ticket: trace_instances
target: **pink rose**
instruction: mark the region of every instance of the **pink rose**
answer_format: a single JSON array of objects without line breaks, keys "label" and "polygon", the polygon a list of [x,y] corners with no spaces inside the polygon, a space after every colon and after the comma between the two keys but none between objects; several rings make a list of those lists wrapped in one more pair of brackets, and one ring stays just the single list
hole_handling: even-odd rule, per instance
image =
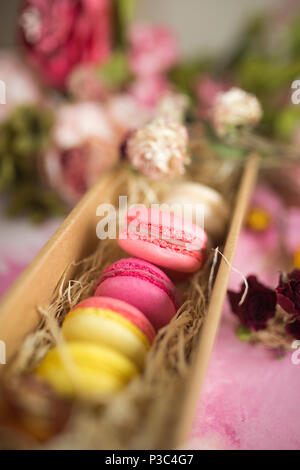
[{"label": "pink rose", "polygon": [[115,131],[112,124],[109,119],[106,110],[101,104],[90,102],[81,102],[77,103],[67,103],[63,104],[56,109],[55,122],[52,133],[53,142],[58,148],[65,149],[73,148],[78,146],[87,139],[95,137],[108,141],[112,141],[115,140]]},{"label": "pink rose", "polygon": [[163,26],[150,26],[139,24],[135,24],[131,29],[129,33],[129,42],[131,49],[129,56],[129,64],[132,71],[137,76],[142,77],[156,75],[166,71],[176,64],[179,54],[177,44],[172,32],[167,28]]},{"label": "pink rose", "polygon": [[188,154],[188,132],[185,126],[177,121],[163,118],[156,118],[145,125],[134,131],[128,136],[123,147],[124,156],[128,159],[130,163],[136,170],[152,179],[159,179],[169,177],[176,177],[185,173],[185,165],[189,165],[190,161]]},{"label": "pink rose", "polygon": [[43,174],[49,186],[57,192],[64,201],[71,205],[75,204],[90,186],[101,176],[104,171],[114,165],[119,156],[118,141],[113,123],[111,122],[106,109],[98,103],[88,102],[62,104],[57,108],[52,133],[52,146],[44,157]]},{"label": "pink rose", "polygon": [[79,64],[88,63],[102,62],[109,56],[111,49],[111,2],[107,0],[25,0],[19,20],[22,41],[29,59],[35,66],[45,81],[50,85],[57,87],[63,87],[68,76],[74,67]]},{"label": "pink rose", "polygon": [[147,108],[154,108],[158,104],[160,100],[170,89],[170,85],[168,81],[165,77],[160,75],[156,76],[152,76],[140,78],[135,81],[131,86],[129,91],[136,100],[138,104]]},{"label": "pink rose", "polygon": [[114,143],[95,137],[87,140],[77,147],[66,149],[51,149],[44,157],[44,175],[49,186],[58,193],[62,200],[71,206],[76,204],[90,186],[94,184],[104,171],[112,167],[118,160],[119,155],[118,148]]}]

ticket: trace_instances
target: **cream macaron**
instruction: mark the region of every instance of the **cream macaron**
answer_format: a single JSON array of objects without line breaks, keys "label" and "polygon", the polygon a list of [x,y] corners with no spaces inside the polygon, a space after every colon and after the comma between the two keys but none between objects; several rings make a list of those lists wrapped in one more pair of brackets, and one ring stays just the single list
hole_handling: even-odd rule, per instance
[{"label": "cream macaron", "polygon": [[192,220],[194,224],[199,225],[215,240],[220,239],[224,234],[230,215],[230,207],[222,195],[215,190],[207,186],[193,182],[178,183],[175,188],[165,196],[161,202],[172,207],[166,208],[175,214]]}]

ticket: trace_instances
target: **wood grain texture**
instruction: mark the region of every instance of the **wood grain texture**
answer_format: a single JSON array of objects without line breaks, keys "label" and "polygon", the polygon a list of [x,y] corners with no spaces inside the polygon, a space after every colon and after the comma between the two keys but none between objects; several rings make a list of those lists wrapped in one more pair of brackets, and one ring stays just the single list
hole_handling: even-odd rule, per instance
[{"label": "wood grain texture", "polygon": [[[70,214],[32,262],[24,271],[4,297],[0,305],[0,339],[6,343],[7,361],[9,361],[23,341],[24,337],[38,325],[39,317],[37,310],[38,305],[42,307],[49,305],[55,289],[65,270],[73,261],[77,261],[92,253],[99,241],[96,236],[96,209],[102,197],[99,193],[99,185],[96,184],[84,197]],[[0,366],[0,375],[3,371],[4,366]]]},{"label": "wood grain texture", "polygon": [[[196,352],[189,382],[187,387],[188,393],[183,397],[181,415],[181,423],[177,430],[175,441],[176,445],[180,446],[188,439],[199,398],[200,392],[216,336],[226,295],[231,268],[229,264],[222,258],[215,281],[206,317],[201,331],[198,348]],[[233,216],[223,254],[230,264],[233,262],[236,247],[250,198],[256,181],[259,168],[259,157],[253,153],[250,157],[246,165],[238,192]]]}]

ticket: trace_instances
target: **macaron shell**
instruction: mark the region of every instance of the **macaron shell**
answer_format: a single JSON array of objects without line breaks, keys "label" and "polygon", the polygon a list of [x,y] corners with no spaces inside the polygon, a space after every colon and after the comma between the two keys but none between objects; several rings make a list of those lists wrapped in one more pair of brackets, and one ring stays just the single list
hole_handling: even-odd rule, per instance
[{"label": "macaron shell", "polygon": [[37,375],[51,385],[60,393],[64,395],[71,396],[79,395],[86,398],[106,396],[118,390],[128,382],[138,371],[134,364],[127,358],[115,351],[109,348],[85,342],[71,342],[59,348],[57,347],[49,351],[42,362],[36,370]]},{"label": "macaron shell", "polygon": [[167,294],[156,286],[145,280],[137,277],[120,277],[116,277],[105,280],[99,285],[95,293],[97,295],[102,295],[114,297],[120,300],[132,303],[137,308],[142,311],[152,324],[156,331],[167,324],[172,318],[176,312],[174,304]]},{"label": "macaron shell", "polygon": [[161,247],[148,241],[144,241],[127,239],[128,240],[119,240],[120,247],[130,254],[144,259],[157,265],[171,270],[189,273],[193,273],[202,267],[203,259],[202,253],[199,253],[198,258],[184,254],[181,254],[179,250],[175,252],[166,248]]},{"label": "macaron shell", "polygon": [[141,369],[143,366],[146,354],[150,347],[150,343],[148,339],[137,327],[120,315],[110,310],[87,308],[78,308],[66,317],[62,329],[63,334],[66,341],[86,341],[107,346],[123,354],[131,360]]},{"label": "macaron shell", "polygon": [[113,296],[101,296],[96,294],[95,292],[93,297],[88,298],[82,301],[78,304],[69,312],[68,317],[70,317],[73,313],[79,309],[84,309],[88,308],[109,310],[115,312],[131,323],[145,335],[149,341],[151,345],[154,340],[155,336],[155,331],[153,327],[149,321],[141,311],[134,307],[131,303],[127,303],[126,301],[119,300]]},{"label": "macaron shell", "polygon": [[97,373],[92,369],[87,366],[81,369],[76,380],[71,378],[64,367],[60,365],[56,366],[50,364],[43,368],[36,374],[55,389],[57,393],[66,397],[74,397],[76,396],[87,399],[105,398],[105,397],[115,393],[123,387],[123,381],[111,374],[101,371]]},{"label": "macaron shell", "polygon": [[143,313],[157,330],[166,325],[175,314],[181,302],[181,298],[179,293],[172,282],[165,273],[155,266],[142,259],[132,258],[125,258],[113,264],[104,271],[96,286],[95,295],[113,297],[124,301],[133,305]]},{"label": "macaron shell", "polygon": [[[213,237],[217,238],[222,235],[230,215],[230,208],[226,201],[220,193],[211,188],[201,184],[192,182],[188,182],[177,185],[170,193],[166,195],[162,202],[170,206],[175,206],[169,209],[177,215],[182,215],[183,210],[182,209],[184,204],[193,205],[193,211],[184,211],[185,217],[187,217],[195,223],[202,217],[204,220],[200,220],[202,228],[209,232]],[[199,213],[197,221],[196,219],[196,210],[199,206]]]},{"label": "macaron shell", "polygon": [[119,236],[119,244],[126,252],[146,260],[163,267],[177,271],[189,272],[193,272],[199,269],[202,263],[202,255],[201,250],[205,248],[207,240],[207,236],[202,229],[191,222],[178,217],[171,213],[159,211],[158,209],[144,208],[131,208],[127,214],[128,227],[123,228]]}]

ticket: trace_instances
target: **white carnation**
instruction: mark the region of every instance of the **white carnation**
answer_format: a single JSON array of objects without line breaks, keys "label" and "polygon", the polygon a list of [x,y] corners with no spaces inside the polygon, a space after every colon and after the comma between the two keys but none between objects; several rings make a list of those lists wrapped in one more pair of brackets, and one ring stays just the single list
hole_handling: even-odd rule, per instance
[{"label": "white carnation", "polygon": [[233,87],[229,91],[218,94],[213,108],[213,120],[216,131],[218,135],[223,136],[229,131],[234,128],[242,126],[246,126],[253,127],[258,123],[262,116],[262,108],[257,98],[252,94],[248,93],[241,89]]}]

